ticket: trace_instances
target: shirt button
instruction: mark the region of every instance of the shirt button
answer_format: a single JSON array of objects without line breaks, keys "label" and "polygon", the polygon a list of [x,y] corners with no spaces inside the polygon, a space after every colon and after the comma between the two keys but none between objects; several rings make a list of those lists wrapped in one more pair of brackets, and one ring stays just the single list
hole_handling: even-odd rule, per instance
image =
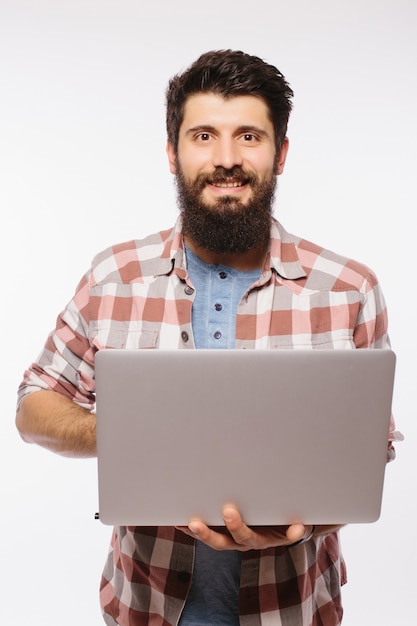
[{"label": "shirt button", "polygon": [[223,307],[222,306],[220,303],[216,303],[214,306],[215,310],[217,311],[221,311]]},{"label": "shirt button", "polygon": [[215,339],[220,339],[222,335],[223,334],[219,331],[216,331],[213,335]]},{"label": "shirt button", "polygon": [[227,273],[225,271],[221,271],[220,273],[219,271],[219,277],[223,280],[227,278]]},{"label": "shirt button", "polygon": [[180,571],[182,572],[178,572],[177,577],[178,581],[182,583],[187,583],[189,582],[191,577],[189,573],[185,571]]},{"label": "shirt button", "polygon": [[188,342],[189,338],[189,334],[185,331],[184,330],[181,334],[181,337],[184,342]]},{"label": "shirt button", "polygon": [[191,286],[187,285],[186,285],[184,289],[185,294],[188,295],[192,295],[194,293],[194,289]]}]

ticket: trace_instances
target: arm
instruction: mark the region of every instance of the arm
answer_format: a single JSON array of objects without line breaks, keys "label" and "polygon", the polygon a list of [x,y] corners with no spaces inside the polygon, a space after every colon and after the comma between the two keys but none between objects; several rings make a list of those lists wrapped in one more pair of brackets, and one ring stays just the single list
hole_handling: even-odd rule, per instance
[{"label": "arm", "polygon": [[[384,297],[375,274],[369,270],[369,274],[362,287],[363,295],[363,303],[355,325],[354,336],[354,340],[356,348],[364,348],[391,349],[388,333],[388,322],[387,311]],[[394,443],[404,440],[403,434],[395,430],[395,422],[393,416],[391,415],[387,455],[387,462],[394,460],[396,455]]]},{"label": "arm", "polygon": [[95,401],[94,361],[95,349],[91,344],[88,334],[90,298],[90,273],[87,273],[80,282],[72,299],[58,316],[56,326],[47,338],[44,348],[35,362],[26,370],[18,391],[18,408],[16,416],[16,426],[23,440],[29,443],[35,443],[63,456],[74,457],[91,457],[96,456],[95,414],[93,412]]},{"label": "arm", "polygon": [[69,398],[55,391],[41,390],[25,396],[21,402],[16,415],[16,426],[23,440],[29,443],[35,443],[63,456],[83,458],[96,456],[96,419],[95,414],[77,405]]}]

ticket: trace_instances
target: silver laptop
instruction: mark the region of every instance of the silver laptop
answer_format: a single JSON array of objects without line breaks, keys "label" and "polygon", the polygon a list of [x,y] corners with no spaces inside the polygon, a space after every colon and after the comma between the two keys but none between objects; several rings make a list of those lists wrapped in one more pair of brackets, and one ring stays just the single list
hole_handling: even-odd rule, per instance
[{"label": "silver laptop", "polygon": [[235,503],[249,525],[278,525],[298,522],[319,524],[373,522],[380,516],[395,367],[395,354],[389,350],[103,350],[96,355],[96,391],[99,502],[99,517],[104,524],[127,525],[185,525],[194,516],[200,517],[211,525],[222,525],[221,510],[225,503]]}]

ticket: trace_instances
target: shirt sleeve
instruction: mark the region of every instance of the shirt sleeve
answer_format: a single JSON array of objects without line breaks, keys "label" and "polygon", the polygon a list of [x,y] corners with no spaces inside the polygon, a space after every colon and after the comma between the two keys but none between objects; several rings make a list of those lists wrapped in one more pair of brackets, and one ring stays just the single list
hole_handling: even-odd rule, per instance
[{"label": "shirt sleeve", "polygon": [[363,282],[361,290],[363,299],[354,330],[354,341],[357,348],[371,348],[390,349],[390,343],[388,333],[388,320],[386,304],[380,285],[375,275],[370,271]]},{"label": "shirt sleeve", "polygon": [[89,280],[90,273],[87,273],[79,283],[74,296],[62,312],[58,316],[55,329],[49,334],[44,347],[37,359],[24,373],[23,379],[18,390],[18,404],[24,396],[35,391],[44,390],[53,390],[65,395],[84,408],[92,410],[95,404],[94,359],[96,349],[91,345],[88,336]]},{"label": "shirt sleeve", "polygon": [[[370,271],[368,276],[364,281],[362,290],[363,292],[363,303],[358,318],[354,333],[354,340],[357,348],[361,348],[390,349],[391,347],[388,331],[388,319],[386,303],[379,283],[375,275]],[[395,459],[396,454],[394,442],[402,441],[404,438],[401,432],[395,430],[395,420],[391,414],[388,443],[387,458],[387,463]]]}]

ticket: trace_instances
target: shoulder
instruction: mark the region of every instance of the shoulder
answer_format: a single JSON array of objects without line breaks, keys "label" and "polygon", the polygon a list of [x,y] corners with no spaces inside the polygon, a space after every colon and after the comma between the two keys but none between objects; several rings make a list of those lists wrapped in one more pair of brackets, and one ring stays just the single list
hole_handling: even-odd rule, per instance
[{"label": "shoulder", "polygon": [[330,288],[334,290],[346,290],[351,289],[360,290],[372,288],[378,284],[378,280],[373,270],[363,263],[321,246],[306,239],[290,235],[297,251],[297,255],[302,266],[307,276],[307,286],[311,288]]},{"label": "shoulder", "polygon": [[92,283],[99,283],[104,281],[113,280],[117,282],[126,282],[165,272],[171,264],[171,258],[174,253],[173,244],[175,237],[175,227],[166,230],[151,234],[141,239],[134,239],[114,244],[96,254],[91,265]]}]

